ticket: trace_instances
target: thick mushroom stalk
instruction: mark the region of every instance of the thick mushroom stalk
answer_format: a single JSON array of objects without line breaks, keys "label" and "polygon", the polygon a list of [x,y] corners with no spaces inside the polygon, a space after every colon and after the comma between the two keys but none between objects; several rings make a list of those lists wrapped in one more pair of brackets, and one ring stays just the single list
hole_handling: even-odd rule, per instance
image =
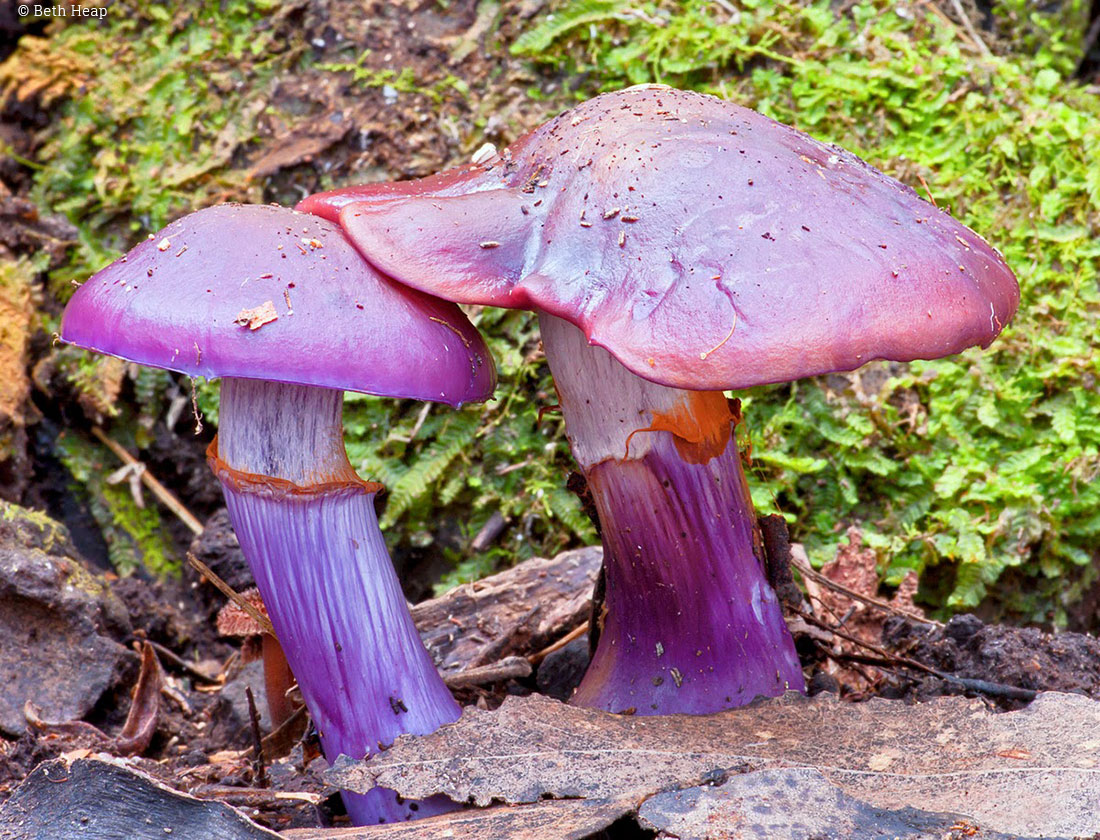
[{"label": "thick mushroom stalk", "polygon": [[[401,733],[426,733],[458,716],[459,710],[419,641],[377,525],[372,499],[381,486],[360,480],[347,461],[341,427],[343,389],[457,404],[490,396],[496,381],[491,359],[480,336],[455,305],[395,285],[364,262],[334,223],[278,207],[228,205],[205,209],[176,221],[80,286],[66,310],[61,331],[63,340],[145,364],[223,380],[219,438],[210,460],[224,490],[230,516],[288,660],[319,731],[329,761],[344,753],[357,759],[381,749]],[[346,797],[351,818],[361,824],[410,818],[453,806],[450,802],[406,802],[387,790]]]},{"label": "thick mushroom stalk", "polygon": [[[400,734],[426,734],[459,717],[459,707],[441,680],[415,629],[378,525],[372,500],[381,486],[360,480],[347,461],[342,438],[342,390],[228,378],[222,382],[219,435],[211,464],[222,485],[231,519],[279,639],[313,717],[326,755],[364,757],[391,743]],[[343,794],[348,813],[357,824],[398,821],[454,808],[448,800],[417,802],[402,799],[392,791],[378,788],[365,795]]]},{"label": "thick mushroom stalk", "polygon": [[[532,309],[562,319],[583,332],[582,340],[544,319],[546,356],[561,393],[568,437],[596,495],[608,555],[609,638],[601,647],[577,700],[613,708],[635,706],[638,713],[693,711],[734,704],[801,684],[771,596],[743,547],[745,526],[715,529],[732,512],[752,523],[733,440],[709,444],[729,420],[717,421],[717,397],[695,396],[856,368],[870,361],[937,358],[991,342],[1017,310],[1019,285],[999,254],[978,235],[855,156],[726,101],[661,86],[644,86],[598,96],[545,123],[488,161],[406,185],[368,186],[318,195],[299,206],[339,222],[370,263],[402,283],[462,303]],[[663,637],[673,618],[698,651],[714,650],[714,680],[665,659],[674,640],[643,635],[657,624]],[[575,346],[584,340],[606,350],[635,380],[616,370],[592,374],[600,355]],[[713,614],[712,581],[723,581],[740,606]],[[641,682],[658,680],[664,693],[636,702]],[[726,630],[742,633],[743,650]]]},{"label": "thick mushroom stalk", "polygon": [[754,697],[804,689],[801,667],[778,602],[753,551],[755,515],[742,470],[728,405],[723,392],[693,392],[656,385],[632,374],[603,349],[590,346],[580,330],[557,317],[541,315],[540,328],[574,455],[585,476],[601,522],[606,572],[606,620],[591,664],[574,698],[574,702],[611,711],[706,713],[750,702]]}]

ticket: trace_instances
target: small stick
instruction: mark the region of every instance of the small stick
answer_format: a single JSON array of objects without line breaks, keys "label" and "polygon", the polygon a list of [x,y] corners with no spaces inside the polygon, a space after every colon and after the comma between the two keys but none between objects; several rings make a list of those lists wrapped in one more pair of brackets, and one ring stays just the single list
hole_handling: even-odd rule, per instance
[{"label": "small stick", "polygon": [[220,682],[219,678],[204,673],[165,646],[159,643],[140,636],[134,636],[145,643],[150,644],[161,658],[174,667],[188,674],[194,679],[213,684]]},{"label": "small stick", "polygon": [[259,716],[257,711],[251,686],[245,686],[245,692],[248,703],[250,721],[253,740],[253,777],[257,785],[261,788],[266,788],[268,784],[264,763],[264,758],[262,746],[262,740],[259,723]]},{"label": "small stick", "polygon": [[228,598],[249,615],[261,628],[263,632],[276,635],[273,627],[269,619],[261,613],[251,604],[234,590],[205,564],[189,551],[186,556],[188,561],[199,573],[205,577]]},{"label": "small stick", "polygon": [[532,665],[525,657],[511,656],[491,664],[463,670],[455,673],[443,675],[444,683],[451,689],[475,686],[507,679],[527,677],[532,673]]},{"label": "small stick", "polygon": [[[141,480],[160,501],[170,510],[191,530],[197,535],[201,535],[204,530],[203,524],[196,519],[178,499],[175,495],[155,478],[148,469],[143,469],[141,473]],[[130,454],[126,449],[109,437],[98,427],[92,427],[92,434],[126,464],[132,466],[145,466]]]},{"label": "small stick", "polygon": [[574,640],[580,638],[588,631],[589,625],[588,621],[586,621],[572,630],[564,636],[540,651],[528,656],[528,661],[533,665],[537,665],[550,654],[564,647]]},{"label": "small stick", "polygon": [[203,785],[190,790],[191,794],[201,799],[215,799],[252,807],[277,804],[284,801],[302,801],[316,805],[321,802],[322,796],[316,793],[275,791],[270,789],[248,788],[214,785]]},{"label": "small stick", "polygon": [[296,741],[300,739],[306,728],[306,718],[309,710],[303,705],[297,708],[279,727],[265,737],[262,742],[262,747],[265,755],[270,763],[288,753]]},{"label": "small stick", "polygon": [[951,0],[952,7],[956,14],[960,17],[962,25],[974,43],[985,56],[992,56],[992,52],[981,38],[959,0]]},{"label": "small stick", "polygon": [[509,521],[500,511],[496,509],[472,540],[470,546],[472,552],[482,553],[487,550],[500,535],[508,525]]},{"label": "small stick", "polygon": [[917,622],[936,627],[943,627],[943,623],[902,610],[883,600],[863,594],[829,578],[812,568],[804,557],[792,551],[791,556],[791,562],[798,570],[801,575],[812,580],[817,583],[866,604],[890,613],[903,616]]}]

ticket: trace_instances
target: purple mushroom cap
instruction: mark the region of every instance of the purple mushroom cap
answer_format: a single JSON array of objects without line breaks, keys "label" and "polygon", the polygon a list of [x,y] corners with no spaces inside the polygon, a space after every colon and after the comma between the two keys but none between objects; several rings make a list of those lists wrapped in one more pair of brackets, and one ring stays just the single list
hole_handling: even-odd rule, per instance
[{"label": "purple mushroom cap", "polygon": [[363,260],[338,226],[326,220],[285,208],[259,205],[221,205],[196,212],[174,222],[80,286],[64,313],[60,334],[64,341],[144,364],[197,376],[253,378],[455,404],[486,399],[495,386],[495,369],[482,337],[455,305],[391,282]]},{"label": "purple mushroom cap", "polygon": [[824,144],[748,109],[705,95],[657,86],[642,86],[600,96],[557,117],[515,143],[494,161],[403,185],[371,185],[310,197],[299,207],[339,219],[352,240],[373,264],[402,283],[460,302],[538,309],[572,322],[638,376],[669,386],[705,390],[740,388],[858,367],[874,359],[937,358],[992,341],[1016,311],[1020,293],[1014,276],[999,254],[975,233],[904,186],[839,147]]}]

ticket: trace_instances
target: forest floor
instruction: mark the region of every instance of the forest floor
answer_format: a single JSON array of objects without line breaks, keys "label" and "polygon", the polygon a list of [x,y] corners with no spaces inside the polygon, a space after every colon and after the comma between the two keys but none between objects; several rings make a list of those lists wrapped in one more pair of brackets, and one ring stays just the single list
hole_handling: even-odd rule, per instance
[{"label": "forest floor", "polygon": [[[269,732],[260,662],[244,661],[252,644],[217,636],[214,618],[226,599],[196,567],[184,564],[176,575],[116,574],[111,547],[54,448],[67,424],[86,429],[109,411],[75,387],[34,310],[56,317],[62,304],[44,276],[67,260],[79,233],[61,213],[35,205],[32,162],[80,67],[48,73],[40,66],[18,91],[8,87],[0,145],[0,256],[9,267],[33,259],[38,279],[30,291],[0,281],[0,440],[6,454],[0,467],[0,651],[0,802],[10,798],[41,762],[62,760],[60,767],[111,755],[179,792],[237,807],[258,825],[301,838],[331,836],[310,830],[345,825],[336,786],[303,713],[277,734]],[[249,111],[253,120],[248,137],[223,136],[233,176],[200,181],[205,199],[293,202],[337,183],[421,176],[467,161],[484,142],[504,145],[572,102],[561,80],[537,72],[504,48],[545,5],[542,1],[411,3],[293,1],[268,14],[261,27],[274,53],[287,59]],[[876,571],[879,560],[853,529],[832,563],[815,573],[797,546],[783,560],[794,566],[802,588],[785,603],[813,696],[896,704],[899,710],[941,696],[977,698],[968,713],[1019,712],[1041,691],[1070,692],[1100,700],[1100,644],[1094,636],[985,623],[965,613],[942,623],[926,616],[900,588],[893,601],[884,598]],[[503,572],[503,577],[428,599],[441,568],[438,554],[399,557],[422,634],[460,701],[473,710],[496,711],[507,698],[539,694],[566,700],[586,664],[589,598],[599,565],[599,551],[582,549]],[[185,429],[190,400],[182,394],[183,410],[145,430],[142,461],[201,521],[200,535],[164,511],[171,555],[192,554],[239,593],[252,584],[203,456],[213,430],[196,435]],[[641,798],[591,815],[571,812],[540,836],[681,836],[655,817],[640,818]],[[913,829],[915,836],[1000,836],[954,819]],[[140,415],[134,383],[118,370],[99,389]],[[49,38],[60,27],[39,22],[27,31],[0,19],[14,35]],[[115,477],[149,505],[158,504],[132,473]],[[0,811],[0,838],[23,837],[12,813]],[[180,836],[207,816],[172,812]],[[856,808],[865,827],[885,818],[879,805]],[[99,460],[93,466],[108,482],[124,463]],[[103,228],[125,238],[131,219],[112,217]],[[499,836],[532,836],[531,822]],[[439,617],[456,628],[439,640]],[[1098,606],[1087,602],[1079,613],[1090,617]],[[151,793],[150,807],[168,806]],[[914,804],[899,793],[897,808]]]}]

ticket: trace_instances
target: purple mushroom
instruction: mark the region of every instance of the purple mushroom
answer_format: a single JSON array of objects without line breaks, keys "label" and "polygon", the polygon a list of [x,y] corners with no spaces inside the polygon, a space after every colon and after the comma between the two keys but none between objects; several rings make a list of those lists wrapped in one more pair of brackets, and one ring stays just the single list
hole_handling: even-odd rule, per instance
[{"label": "purple mushroom", "polygon": [[298,208],[339,220],[368,261],[402,283],[460,302],[536,309],[573,452],[588,482],[601,521],[606,573],[606,621],[592,663],[573,700],[579,704],[643,714],[712,711],[804,686],[799,660],[754,548],[757,527],[723,391],[852,369],[874,359],[936,358],[992,341],[1017,308],[1019,286],[1001,257],[979,236],[851,154],[731,103],[661,86],[643,86],[597,97],[549,121],[488,162],[405,185],[364,186],[311,197]]},{"label": "purple mushroom", "polygon": [[[373,502],[380,485],[360,479],[346,457],[342,432],[343,390],[460,404],[490,396],[496,375],[484,341],[455,305],[392,283],[365,263],[336,224],[280,207],[227,205],[199,211],[173,223],[80,286],[65,312],[60,333],[64,341],[140,363],[222,380],[219,434],[208,456],[223,488],[233,525],[330,761],[342,753],[360,759],[405,733],[425,734],[459,717],[459,710],[419,639],[378,527]],[[408,819],[454,806],[445,802],[409,802],[382,788],[363,795],[344,794],[350,816],[359,824]]]}]

